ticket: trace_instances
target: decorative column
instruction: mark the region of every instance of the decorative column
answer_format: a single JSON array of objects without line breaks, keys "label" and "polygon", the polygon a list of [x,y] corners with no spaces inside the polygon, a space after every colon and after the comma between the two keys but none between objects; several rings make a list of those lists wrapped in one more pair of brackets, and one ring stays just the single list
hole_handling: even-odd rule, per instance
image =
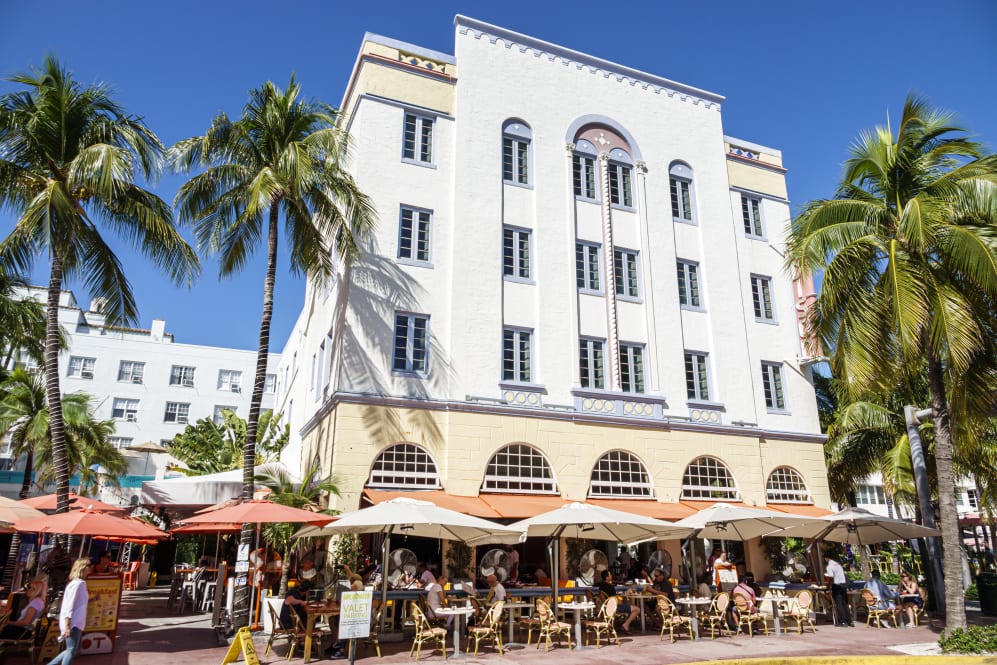
[{"label": "decorative column", "polygon": [[613,239],[613,226],[609,176],[609,152],[600,152],[599,157],[600,202],[603,230],[604,263],[606,267],[606,295],[608,347],[606,361],[609,380],[609,390],[621,391],[621,375],[619,358],[620,344],[618,328],[618,310],[616,288],[615,259],[615,247]]}]

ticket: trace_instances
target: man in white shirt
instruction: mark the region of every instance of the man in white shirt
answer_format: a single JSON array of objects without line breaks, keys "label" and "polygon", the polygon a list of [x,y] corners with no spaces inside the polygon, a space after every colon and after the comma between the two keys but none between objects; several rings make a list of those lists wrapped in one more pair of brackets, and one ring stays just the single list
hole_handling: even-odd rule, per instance
[{"label": "man in white shirt", "polygon": [[87,615],[88,595],[85,579],[89,572],[90,564],[89,559],[81,558],[74,562],[70,574],[70,580],[65,589],[60,609],[59,624],[61,631],[60,637],[64,642],[65,648],[47,665],[71,665],[80,645],[82,632],[86,624]]},{"label": "man in white shirt", "polygon": [[825,573],[825,578],[831,585],[832,602],[834,606],[835,624],[839,626],[854,626],[847,598],[847,579],[843,568],[840,563],[833,559],[828,558]]},{"label": "man in white shirt", "polygon": [[[445,587],[448,581],[445,576],[441,576],[435,581],[430,583],[425,587],[426,591],[426,601],[428,609],[427,615],[432,619],[438,618],[436,611],[445,605]],[[446,617],[447,628],[449,628],[453,620],[453,615]]]}]

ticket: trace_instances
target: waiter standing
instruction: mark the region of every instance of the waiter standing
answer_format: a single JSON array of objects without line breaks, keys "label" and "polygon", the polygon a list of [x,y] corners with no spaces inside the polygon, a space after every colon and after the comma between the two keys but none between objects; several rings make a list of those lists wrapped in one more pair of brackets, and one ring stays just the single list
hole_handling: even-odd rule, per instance
[{"label": "waiter standing", "polygon": [[829,557],[826,568],[825,577],[831,586],[832,603],[834,607],[834,620],[836,626],[854,626],[847,598],[847,579],[843,568],[840,563]]}]

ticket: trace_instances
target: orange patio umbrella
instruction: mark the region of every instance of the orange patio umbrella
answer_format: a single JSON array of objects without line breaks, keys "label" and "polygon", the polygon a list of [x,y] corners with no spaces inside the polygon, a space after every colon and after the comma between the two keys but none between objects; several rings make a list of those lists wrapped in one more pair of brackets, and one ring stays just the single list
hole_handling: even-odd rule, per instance
[{"label": "orange patio umbrella", "polygon": [[193,535],[207,535],[221,533],[233,533],[241,531],[241,523],[227,522],[221,522],[217,523],[209,523],[183,524],[170,530],[170,534]]},{"label": "orange patio umbrella", "polygon": [[168,536],[165,532],[149,525],[143,521],[128,517],[119,517],[86,508],[63,513],[19,520],[14,523],[14,528],[19,532],[62,534],[90,536],[101,538],[128,540],[134,538],[142,540],[159,540]]},{"label": "orange patio umbrella", "polygon": [[239,504],[200,514],[185,520],[185,524],[205,524],[234,523],[243,524],[250,523],[257,524],[286,522],[287,523],[326,524],[335,520],[336,517],[283,505],[267,500],[251,500]]},{"label": "orange patio umbrella", "polygon": [[[82,497],[73,493],[69,493],[69,510],[76,510],[88,508],[95,512],[121,512],[131,509],[126,506],[118,506],[105,503],[89,497]],[[43,511],[57,511],[57,495],[54,493],[30,498],[18,501],[23,505]]]}]

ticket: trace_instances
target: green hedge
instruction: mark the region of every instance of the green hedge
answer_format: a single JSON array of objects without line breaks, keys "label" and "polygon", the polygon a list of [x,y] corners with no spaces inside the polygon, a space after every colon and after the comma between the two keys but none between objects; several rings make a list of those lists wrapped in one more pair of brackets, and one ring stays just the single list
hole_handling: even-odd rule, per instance
[{"label": "green hedge", "polygon": [[973,583],[966,588],[964,593],[965,599],[970,600],[978,600],[979,596],[977,587],[975,583]]},{"label": "green hedge", "polygon": [[939,639],[939,644],[942,650],[947,653],[974,654],[992,653],[997,652],[997,624],[984,626],[972,626],[965,629],[960,628],[952,631],[948,636],[944,636]]}]

